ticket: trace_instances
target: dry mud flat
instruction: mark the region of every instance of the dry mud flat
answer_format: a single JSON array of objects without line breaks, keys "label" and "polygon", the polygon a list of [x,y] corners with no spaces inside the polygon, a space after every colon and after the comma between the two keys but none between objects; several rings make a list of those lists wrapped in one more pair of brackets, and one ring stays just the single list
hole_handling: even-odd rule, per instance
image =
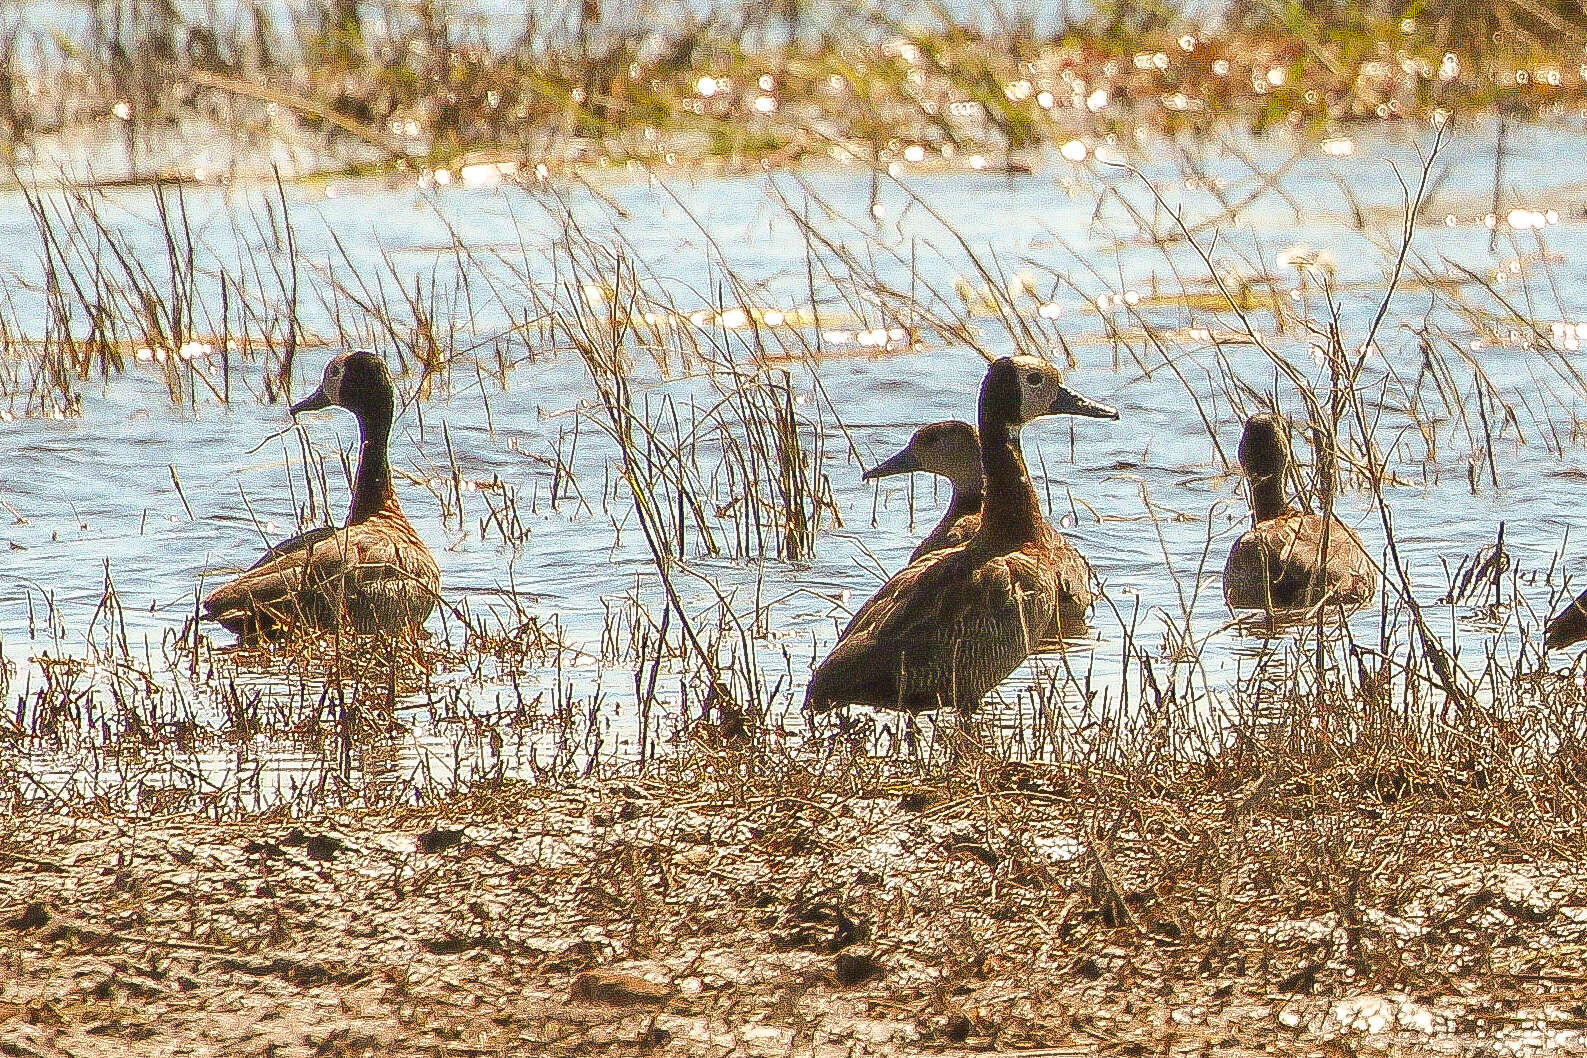
[{"label": "dry mud flat", "polygon": [[595,780],[557,789],[505,785],[414,810],[220,821],[194,815],[16,814],[0,822],[0,1055],[580,1054],[826,1055],[998,1052],[1168,1054],[1555,1053],[1587,1050],[1587,865],[1542,819],[1488,818],[1439,784],[1335,774],[1328,783],[1259,781],[1244,789],[1206,790],[1191,782],[1081,794],[1059,769],[986,763],[946,780],[824,781],[816,770],[767,773],[747,760],[715,759],[674,780]]}]

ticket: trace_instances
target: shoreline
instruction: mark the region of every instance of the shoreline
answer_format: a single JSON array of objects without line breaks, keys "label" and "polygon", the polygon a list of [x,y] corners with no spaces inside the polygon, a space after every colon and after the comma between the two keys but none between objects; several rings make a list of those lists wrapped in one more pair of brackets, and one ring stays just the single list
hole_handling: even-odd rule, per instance
[{"label": "shoreline", "polygon": [[1239,787],[1195,769],[1158,777],[993,761],[966,743],[946,769],[909,776],[879,758],[777,759],[757,749],[700,751],[668,778],[598,778],[556,788],[490,786],[421,807],[218,821],[198,816],[11,815],[0,829],[0,1037],[15,1054],[739,1054],[1084,1053],[1445,1052],[1582,1050],[1582,985],[1587,982],[1587,876],[1577,831],[1548,811],[1499,818],[1492,789],[1470,774],[1382,775],[1305,760],[1286,778],[1253,770]]},{"label": "shoreline", "polygon": [[[280,170],[280,159],[239,166],[237,151],[220,161],[193,162],[191,155],[214,150],[213,138],[196,131],[177,139],[138,166],[107,174],[104,160],[115,153],[117,137],[113,127],[87,137],[25,165],[12,158],[0,178],[0,192],[58,193],[107,192],[161,188],[275,193],[278,179],[289,188],[322,189],[329,198],[378,190],[475,191],[557,184],[583,188],[597,194],[649,179],[736,180],[782,173],[821,176],[844,173],[867,179],[944,178],[1059,179],[1127,164],[1133,154],[1175,142],[1186,135],[1210,145],[1231,132],[1246,135],[1246,144],[1280,143],[1291,148],[1353,153],[1359,138],[1409,143],[1433,134],[1448,118],[1425,114],[1383,120],[1364,119],[1321,127],[1288,124],[1256,130],[1237,120],[1200,130],[1171,130],[1147,127],[1077,132],[1069,141],[1046,140],[1012,151],[994,146],[945,155],[904,156],[916,144],[876,156],[863,143],[824,139],[800,133],[783,151],[740,158],[662,146],[647,154],[610,153],[600,145],[564,143],[543,152],[526,147],[490,146],[442,156],[417,153],[386,160],[346,156],[328,148],[278,138],[273,145],[302,163],[298,169]],[[1516,117],[1498,103],[1459,113],[1458,126],[1466,129],[1502,121],[1578,134],[1587,121],[1586,103],[1579,109]]]}]

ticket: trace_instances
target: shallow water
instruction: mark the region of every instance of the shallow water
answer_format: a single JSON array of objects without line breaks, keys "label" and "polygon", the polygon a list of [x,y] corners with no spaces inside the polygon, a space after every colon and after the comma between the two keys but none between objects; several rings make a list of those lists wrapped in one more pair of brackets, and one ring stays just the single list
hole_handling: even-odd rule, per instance
[{"label": "shallow water", "polygon": [[[817,222],[900,290],[983,280],[925,206],[938,210],[983,261],[1029,278],[1041,297],[1022,301],[1032,321],[1063,335],[1075,359],[1069,384],[1120,409],[1120,421],[1042,420],[1023,431],[1039,494],[1103,579],[1110,602],[1093,613],[1094,639],[1037,666],[1073,670],[1105,700],[1141,678],[1126,644],[1165,658],[1164,629],[1189,630],[1201,653],[1189,682],[1214,700],[1236,694],[1262,644],[1228,629],[1217,573],[1248,517],[1239,486],[1210,440],[1204,412],[1229,460],[1252,397],[1231,407],[1234,378],[1299,414],[1295,390],[1250,343],[1209,344],[1201,329],[1237,330],[1235,314],[1210,312],[1210,275],[1184,242],[1165,249],[1140,236],[1138,216],[1174,230],[1163,203],[1194,223],[1222,212],[1215,196],[1188,184],[1162,143],[1119,149],[1163,198],[1124,168],[1053,161],[1038,177],[911,173],[881,188],[877,223],[868,223],[869,175],[837,168],[801,178],[612,178],[602,188],[622,217],[577,185],[561,192],[595,244],[622,239],[682,308],[736,304],[721,288],[723,260],[765,306],[809,303],[808,249],[782,203],[819,218],[811,192],[843,218]],[[461,290],[454,242],[504,262],[494,275],[474,274],[439,326],[478,349],[484,380],[462,362],[427,401],[408,405],[392,438],[402,504],[441,562],[448,603],[501,612],[510,587],[577,647],[596,654],[609,609],[632,590],[656,604],[656,572],[622,489],[610,490],[612,448],[586,418],[595,391],[577,355],[502,332],[532,310],[519,269],[545,290],[569,289],[560,225],[541,196],[520,189],[349,185],[287,189],[307,324],[330,335],[334,283],[344,310],[365,276],[400,301],[399,283]],[[196,384],[197,403],[174,407],[156,355],[119,375],[82,383],[81,416],[27,415],[28,364],[6,367],[23,391],[0,426],[6,520],[0,528],[0,636],[17,708],[40,688],[39,654],[84,654],[106,634],[100,605],[109,576],[133,654],[155,661],[209,586],[294,529],[305,492],[301,445],[282,403],[263,403],[260,365],[234,359],[227,406]],[[1520,610],[1497,634],[1467,619],[1467,607],[1428,607],[1438,633],[1460,641],[1463,660],[1517,656],[1563,590],[1547,572],[1578,519],[1572,497],[1586,462],[1571,438],[1586,388],[1570,375],[1581,354],[1542,352],[1520,334],[1481,334],[1461,303],[1496,307],[1469,279],[1439,292],[1408,277],[1379,331],[1363,384],[1393,399],[1372,402],[1374,438],[1401,482],[1387,491],[1401,555],[1424,604],[1445,592],[1448,567],[1492,542],[1500,521],[1519,576]],[[808,444],[817,432],[842,526],[823,520],[811,562],[695,551],[691,569],[731,592],[741,615],[769,602],[770,626],[757,647],[766,668],[791,674],[776,699],[794,729],[803,680],[845,619],[934,522],[947,493],[924,478],[862,485],[860,470],[901,446],[916,423],[971,417],[984,360],[972,349],[927,332],[913,349],[861,347],[859,334],[897,321],[848,318],[835,295],[821,292],[828,357],[787,365]],[[1322,282],[1279,263],[1297,245],[1333,254],[1339,322],[1352,350],[1377,312],[1398,243],[1402,177],[1414,186],[1429,131],[1359,134],[1348,157],[1284,139],[1237,144],[1266,173],[1302,151],[1271,192],[1198,236],[1223,272],[1272,273],[1292,307],[1325,316]],[[1498,290],[1562,349],[1587,317],[1582,187],[1568,182],[1587,139],[1578,127],[1513,128],[1495,247],[1489,251],[1493,129],[1470,128],[1445,145],[1437,166],[1449,170],[1416,235],[1412,262],[1434,274],[1505,275]],[[405,713],[412,730],[394,749],[358,752],[417,785],[422,774],[525,773],[557,734],[516,724],[473,726],[430,709]],[[260,223],[273,188],[186,192],[203,287],[217,267],[283,259]],[[628,758],[640,746],[632,670],[564,659],[561,678],[579,697],[601,687],[596,754]],[[6,284],[14,332],[45,334],[40,238],[20,196],[0,196],[0,234],[14,246]],[[221,787],[261,759],[281,768],[261,804],[304,775],[303,750],[269,741],[196,751],[194,769]],[[519,547],[480,527],[486,496],[464,489],[464,516],[442,517],[455,465],[465,482],[506,484],[529,535]],[[158,267],[165,251],[149,191],[105,195],[99,211]],[[337,519],[347,503],[339,455],[357,439],[352,417],[336,411],[304,416],[303,429],[323,456]],[[1437,451],[1394,405],[1423,369],[1425,325],[1451,405],[1439,404],[1425,375],[1423,416]],[[1301,323],[1277,333],[1270,313],[1254,311],[1252,324],[1322,386],[1328,378]],[[1237,154],[1202,144],[1192,151],[1232,202],[1256,185]],[[1386,536],[1366,493],[1347,490],[1335,510],[1379,554]],[[711,399],[699,377],[649,378],[651,398]],[[481,712],[512,698],[502,681],[455,680]],[[311,347],[299,353],[294,395],[311,388],[331,350]],[[579,493],[550,498],[558,451],[569,452]],[[1478,370],[1488,380],[1493,466],[1475,407]],[[1008,335],[986,316],[976,320],[987,351],[1013,351]],[[40,775],[63,776],[59,760],[37,746],[21,757]],[[1357,639],[1375,644],[1381,616],[1374,608],[1352,620]],[[219,354],[199,352],[192,368],[220,386]],[[502,384],[489,376],[497,349],[516,363]],[[523,674],[545,690],[560,678],[547,666]],[[723,340],[753,370],[745,335]],[[711,595],[688,578],[691,605],[705,610]],[[1011,702],[1031,677],[1022,670],[1002,690]],[[1142,318],[1162,328],[1158,344],[1140,339]],[[1366,229],[1358,232],[1343,184],[1355,198]],[[1563,569],[1587,570],[1571,543]],[[850,460],[840,422],[861,456]]]}]

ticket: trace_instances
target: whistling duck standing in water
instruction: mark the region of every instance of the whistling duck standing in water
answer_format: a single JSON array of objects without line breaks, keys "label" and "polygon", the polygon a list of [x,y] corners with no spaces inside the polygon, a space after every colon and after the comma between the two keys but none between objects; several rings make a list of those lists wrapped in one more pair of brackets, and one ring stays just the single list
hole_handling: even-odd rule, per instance
[{"label": "whistling duck standing in water", "polygon": [[1001,358],[990,366],[980,390],[978,416],[985,494],[980,525],[965,543],[928,554],[897,573],[856,613],[830,654],[813,672],[807,692],[806,707],[819,711],[853,703],[918,712],[946,707],[972,710],[990,690],[1008,676],[1053,628],[1060,582],[1048,538],[1053,532],[1043,518],[1022,457],[1018,430],[1025,423],[1044,415],[1061,414],[1117,419],[1118,413],[1067,388],[1055,366],[1035,356]]},{"label": "whistling duck standing in water", "polygon": [[[910,556],[911,564],[928,554],[964,543],[980,528],[984,488],[979,441],[974,427],[962,421],[952,420],[920,426],[903,450],[862,474],[863,481],[919,471],[945,477],[953,487],[949,507],[935,528],[919,543]],[[1044,533],[1058,577],[1057,630],[1067,633],[1084,631],[1086,616],[1095,599],[1089,563],[1064,535],[1050,528]]]},{"label": "whistling duck standing in water", "polygon": [[361,449],[345,526],[316,528],[274,546],[247,572],[209,594],[203,601],[205,615],[246,640],[336,628],[368,634],[416,629],[430,614],[439,596],[440,572],[434,559],[402,512],[392,485],[387,449],[395,402],[392,382],[384,362],[372,353],[359,350],[336,357],[326,367],[320,388],[290,409],[293,415],[337,405],[351,411],[360,423]]},{"label": "whistling duck standing in water", "polygon": [[1324,602],[1347,608],[1358,607],[1374,598],[1378,575],[1358,536],[1337,519],[1297,510],[1286,501],[1283,476],[1290,461],[1285,427],[1279,417],[1263,413],[1247,420],[1239,447],[1239,458],[1251,491],[1253,526],[1235,542],[1223,571],[1224,595],[1229,608],[1275,611],[1307,609]]}]

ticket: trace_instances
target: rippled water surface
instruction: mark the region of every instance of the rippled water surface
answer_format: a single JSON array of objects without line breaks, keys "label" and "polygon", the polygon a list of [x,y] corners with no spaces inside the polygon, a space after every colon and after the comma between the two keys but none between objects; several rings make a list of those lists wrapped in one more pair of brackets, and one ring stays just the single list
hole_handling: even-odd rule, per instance
[{"label": "rippled water surface", "polygon": [[[1330,290],[1346,348],[1356,349],[1378,311],[1400,241],[1403,179],[1414,188],[1431,136],[1361,136],[1348,154],[1287,141],[1187,147],[1205,178],[1190,180],[1169,144],[1118,152],[1142,171],[1055,162],[1038,175],[910,174],[881,186],[872,223],[869,175],[838,169],[794,177],[622,177],[557,191],[593,248],[626,243],[643,282],[685,309],[818,305],[824,324],[801,332],[826,355],[756,366],[756,336],[724,315],[701,317],[745,372],[787,370],[808,450],[818,451],[842,523],[825,513],[810,562],[689,548],[691,572],[716,584],[746,619],[765,604],[769,623],[751,638],[793,729],[804,678],[845,619],[934,522],[948,494],[923,478],[862,485],[861,468],[891,453],[920,422],[972,416],[985,359],[967,344],[865,299],[834,261],[841,245],[896,290],[961,308],[988,281],[941,222],[947,222],[1031,322],[1030,344],[1065,362],[1073,387],[1120,408],[1120,421],[1045,419],[1024,430],[1025,450],[1050,514],[1089,557],[1106,587],[1091,640],[1037,666],[1070,672],[1104,699],[1140,677],[1137,651],[1163,660],[1187,631],[1200,656],[1190,683],[1214,701],[1236,693],[1260,643],[1229,629],[1217,572],[1248,517],[1232,461],[1242,419],[1266,395],[1303,415],[1295,388],[1223,310],[1202,254],[1182,240],[1161,246],[1180,210],[1229,288],[1267,272],[1286,307],[1282,326],[1258,304],[1250,324],[1326,393],[1327,369],[1307,348],[1322,338]],[[596,662],[604,629],[632,592],[661,612],[657,574],[592,408],[596,393],[581,359],[542,323],[547,296],[599,299],[613,276],[570,272],[564,227],[544,190],[352,184],[286,188],[304,323],[327,336],[364,301],[447,292],[434,326],[457,359],[423,402],[412,371],[397,379],[406,406],[392,438],[402,504],[440,561],[449,604],[505,613],[507,590],[584,652],[504,681],[451,680],[479,714],[562,684],[599,697],[596,753],[637,753],[634,672]],[[1448,588],[1447,570],[1493,541],[1500,522],[1519,577],[1518,615],[1493,634],[1463,605],[1427,609],[1465,659],[1517,655],[1561,594],[1560,570],[1587,570],[1573,540],[1584,461],[1574,429],[1585,393],[1575,327],[1587,318],[1580,130],[1553,127],[1514,130],[1494,218],[1492,129],[1467,129],[1444,146],[1402,283],[1366,359],[1371,435],[1397,477],[1385,495],[1417,597],[1429,605]],[[81,414],[41,415],[27,401],[36,366],[20,356],[5,366],[9,413],[0,425],[0,636],[19,724],[44,683],[41,655],[89,656],[106,635],[106,580],[120,597],[116,628],[155,672],[202,592],[308,517],[302,443],[280,401],[266,401],[261,361],[236,354],[229,366],[230,403],[220,402],[221,357],[206,349],[176,375],[195,399],[173,404],[157,351],[117,374],[80,381]],[[290,269],[290,257],[268,226],[283,210],[273,188],[185,192],[200,287],[213,296],[215,270]],[[448,740],[434,710],[403,713],[414,734],[383,759],[403,776],[504,764],[523,772],[545,731],[531,722]],[[0,232],[8,242],[6,327],[34,338],[47,334],[43,240],[20,195],[0,196]],[[97,212],[163,276],[166,248],[149,190],[100,197]],[[357,439],[353,418],[337,410],[303,417],[304,433],[323,462],[337,519],[347,503],[340,457]],[[300,751],[275,745],[191,751],[215,786],[261,756],[295,769]],[[714,391],[697,372],[638,370],[642,396],[708,407]],[[1386,534],[1368,493],[1348,486],[1336,510],[1379,554]],[[307,392],[333,349],[310,345],[297,353],[293,398]],[[984,311],[972,323],[985,353],[1013,352],[1009,328]],[[482,523],[509,494],[528,535],[518,543]],[[1381,616],[1375,608],[1353,619],[1357,639],[1377,643]],[[700,578],[679,576],[692,608],[713,600]],[[833,240],[812,250],[795,214]],[[360,343],[391,353],[391,337],[372,328]],[[1002,690],[1011,703],[1031,678],[1022,670]],[[1303,273],[1306,249],[1332,261]],[[198,718],[221,727],[224,719],[200,701]],[[461,481],[463,512],[442,512]],[[886,332],[914,325],[914,345]]]}]

